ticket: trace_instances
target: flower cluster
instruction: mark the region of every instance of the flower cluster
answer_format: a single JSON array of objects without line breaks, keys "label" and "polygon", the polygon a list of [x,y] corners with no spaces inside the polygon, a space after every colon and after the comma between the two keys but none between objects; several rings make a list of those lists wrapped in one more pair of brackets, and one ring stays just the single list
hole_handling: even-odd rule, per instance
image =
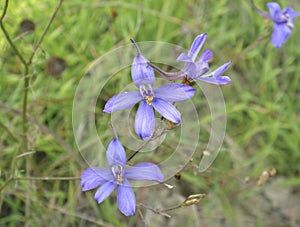
[{"label": "flower cluster", "polygon": [[151,66],[148,65],[149,61],[142,55],[139,48],[133,40],[132,41],[136,48],[137,54],[133,61],[131,73],[133,82],[139,91],[123,92],[116,95],[107,101],[103,111],[109,113],[127,108],[140,102],[140,104],[136,114],[134,127],[136,133],[141,139],[146,140],[150,139],[153,135],[155,128],[155,120],[154,109],[168,120],[177,124],[181,119],[180,112],[169,102],[176,102],[185,100],[194,96],[195,89],[187,85],[181,84],[168,84],[155,89],[153,88],[155,81],[154,71]]},{"label": "flower cluster", "polygon": [[[196,37],[188,54],[183,53],[176,59],[185,63],[184,69],[177,73],[167,73],[151,63],[147,58],[143,56],[137,44],[131,40],[136,49],[137,53],[133,60],[131,71],[132,79],[138,91],[128,91],[117,94],[110,98],[105,105],[103,112],[110,113],[127,108],[139,103],[135,118],[134,127],[136,134],[143,140],[148,140],[152,138],[155,130],[155,110],[165,119],[175,124],[179,124],[181,120],[181,115],[179,110],[174,106],[174,102],[184,101],[193,97],[195,93],[196,89],[187,84],[174,82],[155,88],[155,70],[170,80],[175,80],[179,79],[190,80],[197,79],[208,83],[219,84],[226,84],[230,82],[230,78],[222,75],[227,69],[232,62],[228,62],[209,74],[209,61],[212,57],[212,52],[208,49],[204,50],[201,56],[196,60],[198,54],[205,41],[207,34],[205,33]],[[127,179],[140,180],[147,180],[159,182],[163,182],[163,176],[158,166],[152,163],[146,162],[141,163],[126,169],[126,154],[124,148],[118,139],[116,133],[113,128],[115,138],[110,142],[106,153],[109,169],[98,167],[93,167],[86,170],[82,173],[81,180],[82,191],[86,191],[99,187],[95,194],[95,199],[99,204],[108,197],[116,187],[117,193],[117,203],[120,211],[127,216],[135,214],[135,210],[136,202],[133,190],[130,185]]]}]

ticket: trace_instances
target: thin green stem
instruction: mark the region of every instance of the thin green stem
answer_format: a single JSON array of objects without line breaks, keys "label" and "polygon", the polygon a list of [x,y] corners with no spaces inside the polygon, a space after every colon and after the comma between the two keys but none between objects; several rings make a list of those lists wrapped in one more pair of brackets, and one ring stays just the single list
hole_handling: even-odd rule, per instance
[{"label": "thin green stem", "polygon": [[[21,149],[23,152],[27,152],[28,148],[27,129],[27,113],[28,97],[29,83],[30,77],[28,77],[29,72],[29,68],[32,63],[32,60],[37,50],[40,46],[48,31],[63,1],[64,0],[59,0],[59,1],[52,14],[48,21],[48,22],[41,35],[36,44],[34,45],[32,53],[28,59],[27,63],[25,63],[24,84],[23,106],[22,117],[22,129],[23,137]],[[27,190],[26,203],[25,208],[26,226],[27,226],[29,218],[30,218],[30,193],[31,191],[28,184]],[[31,164],[30,166],[28,155],[26,158],[26,171],[28,174],[31,170]]]},{"label": "thin green stem", "polygon": [[12,41],[4,25],[3,24],[2,19],[0,22],[0,26],[2,31],[4,34],[6,38],[6,39],[11,47],[18,57],[26,69],[27,67],[27,65],[25,60],[17,48]]},{"label": "thin green stem", "polygon": [[173,207],[167,208],[160,210],[159,211],[164,213],[167,212],[177,209],[183,207],[183,206],[184,205],[181,204],[177,205]]},{"label": "thin green stem", "polygon": [[14,51],[18,57],[21,61],[25,68],[28,66],[26,66],[26,62],[25,60],[17,48],[14,44],[9,35],[3,23],[3,20],[6,14],[8,7],[9,0],[5,0],[3,11],[0,20],[0,25],[1,29],[5,36],[7,41]]},{"label": "thin green stem", "polygon": [[0,19],[0,22],[2,22],[2,20],[3,20],[5,16],[7,11],[8,5],[9,0],[5,0],[3,12]]},{"label": "thin green stem", "polygon": [[26,64],[24,75],[24,80],[23,91],[24,89],[23,98],[22,115],[22,138],[21,151],[23,152],[27,152],[27,114],[28,97],[29,81],[29,77],[27,76],[29,71],[29,69],[27,65]]}]

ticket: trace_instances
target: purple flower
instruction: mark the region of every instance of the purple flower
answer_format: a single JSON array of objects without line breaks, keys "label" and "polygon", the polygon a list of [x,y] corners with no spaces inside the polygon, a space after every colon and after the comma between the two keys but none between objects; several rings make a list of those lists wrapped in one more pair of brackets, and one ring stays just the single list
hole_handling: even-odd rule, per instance
[{"label": "purple flower", "polygon": [[213,56],[213,53],[209,49],[205,49],[198,59],[196,60],[197,56],[199,53],[206,39],[207,35],[208,34],[204,33],[197,36],[194,40],[188,53],[181,53],[178,57],[176,61],[185,62],[185,66],[181,71],[177,72],[166,72],[151,63],[147,63],[149,65],[164,77],[170,80],[186,79],[191,80],[189,79],[194,79],[206,82],[207,83],[215,84],[219,85],[224,84],[228,84],[232,80],[227,76],[223,76],[223,74],[228,68],[231,64],[231,60],[218,68],[214,71],[210,72],[209,62]]},{"label": "purple flower", "polygon": [[[126,156],[125,151],[122,145],[116,137],[110,143],[107,150],[107,161],[109,165],[110,169],[103,168],[99,167],[95,167],[89,168],[82,173],[81,177],[81,181],[82,191],[87,191],[99,187],[95,194],[94,198],[99,204],[105,200],[112,192],[116,187],[117,195],[117,202],[119,210],[126,216],[130,216],[135,214],[136,205],[136,201],[134,193],[132,188],[129,183],[127,179],[142,180],[146,180],[162,182],[163,180],[163,176],[158,166],[152,163],[144,162],[127,169],[125,169],[126,163]],[[103,185],[100,187],[98,186]]]},{"label": "purple flower", "polygon": [[155,120],[154,109],[170,122],[179,123],[181,120],[180,112],[169,102],[176,102],[185,100],[194,96],[195,89],[187,85],[181,84],[168,84],[155,89],[153,87],[155,80],[153,68],[148,65],[148,61],[145,57],[141,55],[140,51],[135,43],[138,53],[134,59],[131,72],[132,72],[132,79],[139,91],[123,92],[116,95],[109,99],[106,104],[103,111],[109,113],[127,108],[134,105],[138,102],[140,102],[140,104],[136,114],[134,127],[137,134],[141,139],[146,140],[151,138],[155,130]]},{"label": "purple flower", "polygon": [[271,40],[275,48],[280,48],[282,44],[286,42],[290,36],[294,26],[293,18],[294,18],[300,15],[299,13],[294,11],[292,8],[288,7],[282,10],[278,4],[279,3],[273,2],[267,3],[270,13],[269,17],[274,23],[274,29],[272,35]]},{"label": "purple flower", "polygon": [[216,84],[227,84],[232,80],[227,76],[222,75],[227,69],[231,65],[231,61],[226,63],[212,72],[208,73],[210,69],[208,61],[213,57],[213,53],[208,49],[205,49],[197,61],[196,58],[202,47],[207,37],[207,32],[197,36],[194,40],[188,53],[189,54],[181,53],[177,59],[177,61],[185,62],[185,65],[182,71],[185,72],[187,79],[195,79],[209,83]]}]

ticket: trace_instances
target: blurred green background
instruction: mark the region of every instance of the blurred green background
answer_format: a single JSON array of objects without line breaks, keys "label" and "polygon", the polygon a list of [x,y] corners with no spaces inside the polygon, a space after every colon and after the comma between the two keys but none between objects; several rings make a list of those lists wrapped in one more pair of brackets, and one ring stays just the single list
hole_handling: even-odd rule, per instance
[{"label": "blurred green background", "polygon": [[[272,31],[272,23],[261,17],[251,6],[250,1],[239,0],[197,1],[190,0],[120,1],[69,0],[64,1],[43,41],[37,51],[29,68],[28,113],[28,151],[21,150],[22,130],[22,111],[24,88],[24,68],[2,32],[0,38],[0,183],[1,190],[0,205],[0,226],[143,226],[147,224],[156,226],[299,226],[300,182],[299,164],[300,160],[300,84],[300,50],[298,40],[300,33],[300,18],[295,18],[295,28],[288,42],[279,49],[273,47],[268,36]],[[166,218],[140,206],[135,217],[124,217],[117,209],[115,193],[99,206],[93,198],[93,192],[82,193],[79,178],[82,171],[88,167],[76,146],[72,126],[72,105],[76,87],[91,63],[105,53],[129,42],[130,37],[140,41],[162,41],[189,48],[195,36],[207,31],[208,38],[204,48],[210,48],[214,55],[212,69],[230,60],[234,62],[226,74],[232,78],[232,83],[222,87],[227,109],[227,131],[221,151],[213,165],[205,173],[198,173],[197,166],[210,134],[204,130],[210,125],[209,112],[205,109],[199,122],[203,130],[194,157],[181,173],[181,180],[171,179],[167,182],[176,187],[172,190],[159,186],[135,190],[138,202],[153,208],[163,208],[178,204],[191,194],[206,193],[207,197],[196,205],[171,211],[171,218]],[[16,47],[25,59],[29,58],[58,1],[11,0],[3,23]],[[130,74],[126,77],[117,77],[114,82],[107,86],[100,97],[96,112],[96,118],[100,116],[106,100],[131,81]],[[113,135],[106,123],[110,116],[105,116],[103,121],[96,124],[104,144],[108,144]],[[262,172],[276,168],[277,174],[260,186],[256,184]],[[278,1],[282,7],[291,6],[300,11],[299,1]],[[192,101],[200,108],[205,100],[199,91]],[[267,12],[266,1],[257,1],[257,7]],[[161,160],[168,150],[152,157],[155,162]],[[45,177],[72,177],[52,180]],[[165,149],[172,149],[172,145],[164,145]],[[0,6],[2,14],[4,0]],[[16,168],[10,168],[13,162]]]}]

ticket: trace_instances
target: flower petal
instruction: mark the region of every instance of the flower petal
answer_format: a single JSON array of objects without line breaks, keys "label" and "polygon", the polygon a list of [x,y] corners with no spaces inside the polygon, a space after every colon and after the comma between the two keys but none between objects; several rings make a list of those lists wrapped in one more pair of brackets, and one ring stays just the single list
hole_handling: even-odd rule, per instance
[{"label": "flower petal", "polygon": [[199,60],[195,62],[195,66],[196,68],[195,73],[191,76],[192,75],[188,75],[188,79],[193,79],[203,75],[209,71],[210,69],[209,64],[206,62]]},{"label": "flower petal", "polygon": [[186,54],[184,53],[182,53],[177,57],[177,61],[182,62],[193,62],[192,58]]},{"label": "flower petal", "polygon": [[290,36],[292,31],[292,29],[285,24],[276,24],[275,22],[274,27],[274,29],[271,37],[271,41],[273,44],[275,48],[280,48],[282,44],[286,42]]},{"label": "flower petal", "polygon": [[89,168],[82,173],[81,177],[81,181],[82,191],[85,191],[93,189],[97,187],[101,184],[103,184],[108,181],[112,179],[114,179],[112,172],[104,168],[96,167],[91,167],[93,168]]},{"label": "flower petal", "polygon": [[147,64],[150,61],[143,56],[144,55],[138,54],[134,58],[131,70],[132,79],[137,88],[138,88],[142,85],[149,84],[152,86],[154,85],[155,77],[153,68]]},{"label": "flower petal", "polygon": [[136,199],[133,190],[130,185],[129,182],[125,179],[123,182],[123,184],[118,185],[117,190],[117,202],[119,210],[126,216],[131,216],[135,214],[136,204]]},{"label": "flower petal", "polygon": [[141,100],[142,100],[142,97],[139,92],[122,92],[110,98],[105,105],[103,112],[111,113],[115,111],[124,109],[129,107],[135,104]]},{"label": "flower petal", "polygon": [[214,77],[217,77],[223,74],[228,68],[230,66],[232,62],[230,61],[226,63],[216,69],[213,73]]},{"label": "flower petal", "polygon": [[205,49],[201,55],[199,59],[200,60],[204,62],[208,62],[213,57],[213,53],[209,50],[211,49]]},{"label": "flower petal", "polygon": [[137,134],[141,139],[146,140],[150,139],[152,136],[154,132],[155,128],[155,119],[153,107],[149,105],[143,100],[140,104],[140,105],[137,111],[135,119],[135,130]]},{"label": "flower petal", "polygon": [[112,182],[108,181],[110,182],[107,182],[100,187],[96,192],[94,197],[95,199],[99,204],[105,200],[112,192],[116,186],[116,183]]},{"label": "flower petal", "polygon": [[274,2],[269,2],[271,3],[267,3],[267,7],[269,8],[270,14],[270,15],[273,21],[275,18],[277,13],[279,13],[281,9],[278,3]]},{"label": "flower petal", "polygon": [[193,97],[196,90],[193,87],[183,84],[170,83],[170,84],[165,85],[158,88],[154,90],[154,97],[162,99],[168,102],[173,102],[182,101],[190,98]]},{"label": "flower petal", "polygon": [[117,165],[125,166],[126,164],[126,154],[123,146],[118,139],[117,140],[116,138],[112,140],[108,146],[106,154],[107,154],[107,160],[110,167]]},{"label": "flower petal", "polygon": [[284,13],[288,13],[290,17],[290,18],[294,18],[299,16],[300,14],[299,12],[295,12],[291,7],[288,7],[284,9],[283,12]]},{"label": "flower petal", "polygon": [[170,121],[174,122],[175,123],[179,123],[181,119],[181,115],[179,111],[171,104],[167,102],[162,99],[158,98],[154,98],[154,99],[152,102],[153,107],[164,117]]},{"label": "flower petal", "polygon": [[184,71],[185,73],[188,78],[188,79],[193,78],[197,75],[197,67],[195,63],[193,62],[186,62],[184,68],[182,69],[183,73]]},{"label": "flower petal", "polygon": [[192,59],[194,61],[202,47],[206,39],[207,35],[207,33],[203,33],[203,34],[197,36],[194,40],[189,51],[188,56],[190,56]]},{"label": "flower petal", "polygon": [[152,163],[146,162],[142,162],[144,163],[140,163],[130,168],[125,171],[125,178],[127,178],[137,180],[150,180],[154,181],[163,182],[163,176],[158,166]]},{"label": "flower petal", "polygon": [[208,83],[220,85],[225,84],[227,84],[232,81],[231,80],[228,76],[224,76],[222,75],[228,68],[231,64],[233,62],[229,61],[216,69],[215,71],[210,74],[206,76],[202,76],[195,78],[198,80],[200,80]]},{"label": "flower petal", "polygon": [[197,77],[196,79],[207,83],[219,85],[222,85],[230,83],[231,81],[230,77],[226,76],[220,76],[216,77]]}]

